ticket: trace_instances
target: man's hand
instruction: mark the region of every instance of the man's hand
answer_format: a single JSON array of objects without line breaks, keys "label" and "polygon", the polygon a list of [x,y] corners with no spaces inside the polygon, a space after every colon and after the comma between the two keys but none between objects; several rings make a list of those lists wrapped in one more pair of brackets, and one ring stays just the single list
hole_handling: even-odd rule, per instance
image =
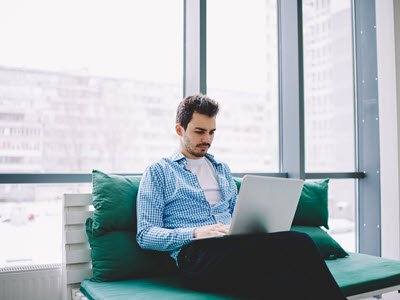
[{"label": "man's hand", "polygon": [[199,227],[196,228],[194,232],[194,238],[206,237],[211,236],[221,235],[228,234],[229,229],[231,225],[226,225],[219,223],[216,224]]}]

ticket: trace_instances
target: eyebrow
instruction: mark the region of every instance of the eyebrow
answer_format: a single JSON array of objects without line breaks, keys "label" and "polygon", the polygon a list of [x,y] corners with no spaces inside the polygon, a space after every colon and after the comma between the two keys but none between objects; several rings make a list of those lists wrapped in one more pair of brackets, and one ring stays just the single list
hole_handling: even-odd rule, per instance
[{"label": "eyebrow", "polygon": [[[199,127],[195,127],[195,130],[208,131],[206,129]],[[216,131],[215,127],[214,129],[209,130],[211,131]]]}]

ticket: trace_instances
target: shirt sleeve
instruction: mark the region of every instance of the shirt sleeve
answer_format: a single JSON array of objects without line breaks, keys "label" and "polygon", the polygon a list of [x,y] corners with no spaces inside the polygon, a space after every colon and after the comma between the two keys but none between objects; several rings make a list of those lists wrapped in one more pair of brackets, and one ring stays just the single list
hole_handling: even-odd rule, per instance
[{"label": "shirt sleeve", "polygon": [[225,164],[225,170],[228,182],[229,182],[229,188],[230,196],[228,200],[229,204],[229,211],[232,216],[235,207],[238,193],[237,188],[235,181],[234,181],[230,170],[228,166],[228,165]]},{"label": "shirt sleeve", "polygon": [[163,228],[163,214],[165,201],[164,196],[163,182],[162,178],[161,171],[158,167],[152,164],[144,173],[139,188],[137,199],[137,220],[138,222],[137,235],[136,239],[141,248],[162,251],[174,251],[191,242],[191,240],[194,236],[194,232],[195,228],[179,228],[173,229]]}]

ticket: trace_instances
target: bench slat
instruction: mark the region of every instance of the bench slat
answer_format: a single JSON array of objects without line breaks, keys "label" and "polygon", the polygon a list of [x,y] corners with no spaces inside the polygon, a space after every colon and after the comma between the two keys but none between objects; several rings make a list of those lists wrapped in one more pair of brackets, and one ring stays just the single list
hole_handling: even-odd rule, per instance
[{"label": "bench slat", "polygon": [[93,277],[93,273],[92,269],[82,269],[78,270],[67,270],[66,276],[67,282],[67,284],[77,283],[81,283],[84,279],[89,279]]},{"label": "bench slat", "polygon": [[67,264],[85,263],[91,261],[91,249],[84,249],[80,250],[76,250],[67,252],[66,263]]},{"label": "bench slat", "polygon": [[92,204],[92,194],[90,193],[86,193],[88,194],[64,194],[64,207],[83,206],[87,206]]},{"label": "bench slat", "polygon": [[71,244],[84,243],[88,242],[88,240],[87,235],[85,230],[69,230],[71,231],[66,231],[65,242],[67,244]]},{"label": "bench slat", "polygon": [[81,211],[79,212],[73,211],[71,212],[65,212],[65,223],[66,225],[81,224],[85,224],[87,218],[93,218],[93,211]]}]

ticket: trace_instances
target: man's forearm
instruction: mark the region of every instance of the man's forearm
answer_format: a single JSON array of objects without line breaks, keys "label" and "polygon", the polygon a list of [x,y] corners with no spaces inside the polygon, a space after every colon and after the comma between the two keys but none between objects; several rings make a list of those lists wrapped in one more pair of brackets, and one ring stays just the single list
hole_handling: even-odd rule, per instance
[{"label": "man's forearm", "polygon": [[189,243],[194,236],[194,232],[195,228],[183,228],[169,229],[158,227],[152,226],[139,231],[137,235],[137,241],[141,248],[145,249],[163,251],[172,251],[176,250],[185,245]]}]

